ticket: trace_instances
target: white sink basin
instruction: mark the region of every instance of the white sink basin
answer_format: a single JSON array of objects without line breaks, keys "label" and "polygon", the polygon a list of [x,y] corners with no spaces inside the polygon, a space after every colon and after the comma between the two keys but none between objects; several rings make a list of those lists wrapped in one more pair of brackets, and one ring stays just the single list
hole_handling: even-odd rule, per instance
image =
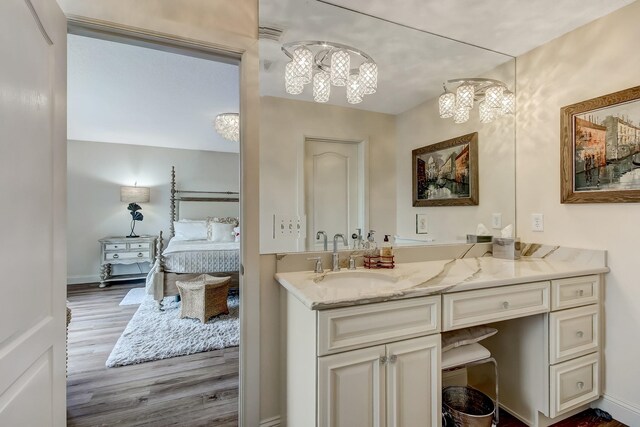
[{"label": "white sink basin", "polygon": [[392,287],[398,280],[397,278],[387,274],[369,271],[358,270],[354,271],[328,272],[322,279],[316,281],[316,285],[324,287],[346,287],[369,288],[381,288]]}]

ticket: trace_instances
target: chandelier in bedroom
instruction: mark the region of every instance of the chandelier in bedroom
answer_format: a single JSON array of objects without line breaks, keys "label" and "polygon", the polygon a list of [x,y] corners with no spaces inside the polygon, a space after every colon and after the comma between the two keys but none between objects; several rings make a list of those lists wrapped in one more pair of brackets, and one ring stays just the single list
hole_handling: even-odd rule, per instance
[{"label": "chandelier in bedroom", "polygon": [[215,130],[224,138],[231,141],[235,142],[239,142],[239,113],[224,113],[216,116],[214,122]]},{"label": "chandelier in bedroom", "polygon": [[333,87],[345,87],[347,102],[351,104],[357,104],[362,102],[364,96],[375,93],[377,89],[378,79],[378,68],[376,62],[366,53],[358,49],[338,43],[319,41],[298,41],[284,44],[281,50],[291,59],[285,66],[285,88],[287,93],[293,95],[300,95],[307,84],[311,84],[314,102],[324,103],[328,101]]},{"label": "chandelier in bedroom", "polygon": [[515,111],[515,94],[509,90],[506,84],[498,80],[477,78],[463,78],[446,81],[451,84],[460,83],[454,93],[449,91],[444,83],[444,92],[439,98],[439,113],[441,118],[453,118],[454,122],[458,124],[464,123],[469,120],[471,109],[478,104],[480,123],[489,123],[498,118],[505,115],[513,115]]}]

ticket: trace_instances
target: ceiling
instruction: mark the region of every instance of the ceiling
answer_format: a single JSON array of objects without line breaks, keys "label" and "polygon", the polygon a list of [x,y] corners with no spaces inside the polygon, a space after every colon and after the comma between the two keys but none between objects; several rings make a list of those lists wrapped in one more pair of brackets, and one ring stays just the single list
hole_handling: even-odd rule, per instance
[{"label": "ceiling", "polygon": [[218,113],[239,111],[239,68],[235,65],[136,46],[69,34],[68,39],[68,139],[77,140],[225,152],[239,152],[239,144],[224,139],[215,132],[212,122]]}]

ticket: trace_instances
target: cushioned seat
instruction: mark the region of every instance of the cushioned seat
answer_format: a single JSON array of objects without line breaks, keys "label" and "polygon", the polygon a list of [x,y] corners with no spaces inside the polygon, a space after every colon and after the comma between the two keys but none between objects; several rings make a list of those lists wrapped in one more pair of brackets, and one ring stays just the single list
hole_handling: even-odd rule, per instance
[{"label": "cushioned seat", "polygon": [[492,357],[490,351],[478,343],[463,345],[446,351],[442,353],[442,369],[447,369],[456,366],[464,365]]}]

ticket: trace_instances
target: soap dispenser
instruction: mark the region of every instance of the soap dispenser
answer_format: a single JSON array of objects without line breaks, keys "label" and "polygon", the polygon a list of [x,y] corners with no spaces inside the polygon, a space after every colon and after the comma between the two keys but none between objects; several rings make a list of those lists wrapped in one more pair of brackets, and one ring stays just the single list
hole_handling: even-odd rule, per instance
[{"label": "soap dispenser", "polygon": [[390,235],[385,235],[383,242],[381,246],[380,255],[384,257],[389,257],[393,256],[393,248],[391,244],[389,239]]}]

